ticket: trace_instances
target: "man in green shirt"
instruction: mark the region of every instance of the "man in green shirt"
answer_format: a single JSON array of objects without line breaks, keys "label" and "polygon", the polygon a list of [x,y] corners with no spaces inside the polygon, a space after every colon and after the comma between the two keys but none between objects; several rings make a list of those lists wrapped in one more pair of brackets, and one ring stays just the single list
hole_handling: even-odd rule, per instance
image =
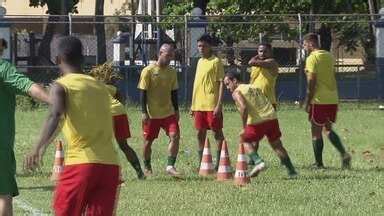
[{"label": "man in green shirt", "polygon": [[[36,99],[49,103],[49,97],[43,88],[29,80],[29,79],[17,71],[17,69],[10,63],[0,58],[0,215],[12,215],[12,197],[19,195],[15,177],[16,169],[16,162],[14,152],[15,128],[15,114],[16,94],[27,94]],[[2,56],[3,52],[7,47],[6,41],[4,39],[0,39],[0,57]]]}]

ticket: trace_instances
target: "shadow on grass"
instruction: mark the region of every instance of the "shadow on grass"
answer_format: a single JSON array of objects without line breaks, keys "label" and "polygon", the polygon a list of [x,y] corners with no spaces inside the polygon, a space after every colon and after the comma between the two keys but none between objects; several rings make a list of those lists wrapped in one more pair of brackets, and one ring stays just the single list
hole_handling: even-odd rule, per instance
[{"label": "shadow on grass", "polygon": [[38,190],[49,191],[53,191],[55,187],[56,186],[50,185],[46,185],[44,186],[38,186],[22,187],[18,187],[19,190]]}]

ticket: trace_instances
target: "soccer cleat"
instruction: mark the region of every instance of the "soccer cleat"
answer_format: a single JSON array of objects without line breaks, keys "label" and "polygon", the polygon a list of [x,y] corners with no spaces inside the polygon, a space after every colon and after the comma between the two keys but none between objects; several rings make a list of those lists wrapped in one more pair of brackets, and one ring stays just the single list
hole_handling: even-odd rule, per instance
[{"label": "soccer cleat", "polygon": [[298,177],[298,173],[295,171],[293,172],[289,172],[288,174],[288,178],[291,179],[296,179]]},{"label": "soccer cleat", "polygon": [[254,177],[258,176],[258,174],[262,171],[266,169],[265,163],[262,160],[261,162],[255,165],[253,169],[252,169],[250,173],[250,177]]},{"label": "soccer cleat", "polygon": [[153,176],[153,172],[152,169],[145,168],[144,171],[144,175],[145,177],[149,177]]},{"label": "soccer cleat", "polygon": [[350,169],[351,167],[351,155],[349,153],[345,153],[343,157],[342,155],[342,169]]},{"label": "soccer cleat", "polygon": [[146,175],[142,172],[138,172],[140,173],[137,173],[137,176],[139,180],[145,180],[146,179]]},{"label": "soccer cleat", "polygon": [[166,173],[170,176],[179,178],[181,175],[179,172],[177,172],[176,168],[173,166],[167,166],[166,169]]},{"label": "soccer cleat", "polygon": [[317,170],[321,169],[325,169],[324,165],[322,164],[315,163],[310,166],[312,170],[313,169],[319,169]]}]

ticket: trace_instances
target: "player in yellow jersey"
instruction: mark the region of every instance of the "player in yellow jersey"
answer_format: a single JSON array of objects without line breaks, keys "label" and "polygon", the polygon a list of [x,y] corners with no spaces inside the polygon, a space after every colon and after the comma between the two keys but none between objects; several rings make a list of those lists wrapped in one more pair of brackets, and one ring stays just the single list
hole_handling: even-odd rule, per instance
[{"label": "player in yellow jersey", "polygon": [[168,150],[169,152],[166,170],[166,174],[177,177],[180,175],[176,170],[175,165],[179,147],[180,132],[179,131],[179,115],[177,89],[178,89],[177,72],[169,66],[170,62],[174,57],[175,52],[173,44],[163,44],[159,51],[159,56],[157,62],[144,68],[141,74],[138,86],[141,92],[142,118],[143,127],[144,147],[143,153],[145,170],[144,171],[147,176],[152,175],[151,156],[151,147],[153,142],[158,136],[160,128],[163,128],[170,140]]},{"label": "player in yellow jersey", "polygon": [[270,102],[260,89],[250,84],[242,84],[240,81],[240,75],[236,73],[227,73],[224,79],[224,83],[227,88],[232,94],[232,96],[240,113],[243,125],[243,129],[240,136],[248,155],[255,163],[255,165],[251,171],[249,176],[253,177],[257,176],[259,172],[265,169],[265,163],[259,156],[255,150],[255,146],[251,143],[256,143],[257,147],[260,141],[265,135],[267,138],[272,148],[280,159],[282,164],[287,168],[289,177],[294,177],[298,175],[293,166],[286,150],[283,146],[281,140],[280,141],[281,134],[275,110]]},{"label": "player in yellow jersey", "polygon": [[312,140],[315,158],[315,167],[320,168],[324,168],[322,157],[323,145],[322,130],[324,130],[331,142],[341,155],[342,163],[342,168],[350,168],[351,155],[347,153],[339,137],[332,128],[332,124],[336,122],[336,118],[338,107],[338,93],[334,67],[335,62],[332,54],[319,48],[319,42],[318,35],[313,33],[305,35],[303,44],[304,48],[309,54],[308,58],[306,60],[305,70],[307,77],[307,94],[305,104],[305,109],[309,116],[309,121],[311,122]]},{"label": "player in yellow jersey", "polygon": [[121,101],[121,97],[117,89],[113,84],[117,80],[115,79],[120,79],[119,75],[115,71],[111,63],[107,63],[97,66],[91,70],[90,75],[106,84],[108,90],[112,98],[111,103],[111,112],[113,120],[113,126],[115,138],[119,146],[120,150],[124,153],[126,158],[133,168],[135,169],[138,179],[144,179],[145,177],[143,172],[141,168],[140,162],[135,151],[128,145],[127,139],[131,137],[129,125],[128,116],[124,106]]},{"label": "player in yellow jersey", "polygon": [[110,108],[111,98],[104,84],[90,76],[83,74],[81,66],[83,62],[82,45],[80,40],[74,37],[63,37],[58,42],[58,52],[57,61],[62,77],[53,83],[50,92],[50,99],[52,103],[49,114],[37,143],[26,157],[24,163],[25,169],[33,169],[39,165],[48,145],[53,139],[60,128],[59,124],[62,119],[62,130],[67,142],[64,168],[55,188],[53,206],[55,214],[59,216],[68,215],[113,215],[119,182],[120,172],[117,153],[112,143],[113,133],[111,112]]},{"label": "player in yellow jersey", "polygon": [[220,156],[221,146],[224,139],[223,130],[222,131],[223,125],[222,101],[224,85],[223,87],[224,68],[220,59],[213,54],[212,48],[213,40],[211,36],[207,34],[205,34],[198,39],[197,43],[199,52],[201,56],[197,65],[192,98],[191,113],[194,118],[195,127],[197,131],[199,162],[200,164],[202,156],[207,130],[212,130],[217,144],[217,149],[215,170],[218,170]]},{"label": "player in yellow jersey", "polygon": [[278,74],[278,64],[274,58],[272,58],[272,46],[267,43],[263,43],[258,46],[257,55],[252,58],[248,63],[251,67],[250,78],[250,84],[254,85],[260,89],[265,94],[272,104],[276,110],[277,104],[276,93],[275,91],[276,81]]}]

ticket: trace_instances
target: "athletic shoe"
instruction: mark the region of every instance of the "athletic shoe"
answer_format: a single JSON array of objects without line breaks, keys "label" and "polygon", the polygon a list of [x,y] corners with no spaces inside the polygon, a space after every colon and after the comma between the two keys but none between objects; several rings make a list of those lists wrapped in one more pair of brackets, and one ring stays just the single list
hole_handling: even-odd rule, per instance
[{"label": "athletic shoe", "polygon": [[250,177],[255,177],[262,171],[266,169],[265,163],[262,160],[260,163],[256,164],[254,168],[252,169],[250,173]]},{"label": "athletic shoe", "polygon": [[152,169],[149,169],[145,168],[144,171],[144,175],[145,177],[149,177],[153,176],[153,172]]},{"label": "athletic shoe", "polygon": [[167,166],[166,169],[166,173],[170,176],[178,178],[182,175],[178,172],[177,172],[176,168],[173,166]]}]

